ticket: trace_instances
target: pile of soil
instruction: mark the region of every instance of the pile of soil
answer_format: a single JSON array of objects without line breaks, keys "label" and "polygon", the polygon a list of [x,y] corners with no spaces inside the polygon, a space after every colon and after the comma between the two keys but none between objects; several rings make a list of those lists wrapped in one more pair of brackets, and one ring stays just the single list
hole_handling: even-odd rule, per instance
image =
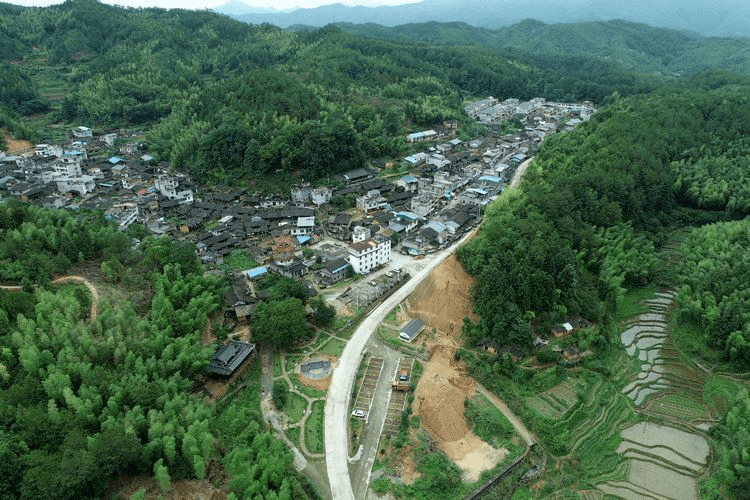
[{"label": "pile of soil", "polygon": [[466,273],[456,256],[453,254],[435,268],[432,273],[419,284],[405,302],[408,313],[411,317],[418,317],[429,326],[458,339],[464,317],[468,317],[475,322],[479,319],[477,315],[473,313],[470,291],[474,281],[472,277]]},{"label": "pile of soil", "polygon": [[454,350],[446,346],[436,345],[432,350],[432,355],[430,361],[424,364],[424,370],[415,392],[415,411],[420,417],[421,424],[433,437],[436,441],[443,443],[458,440],[465,436],[469,431],[463,414],[464,410],[464,400],[472,390],[473,382],[458,372],[453,355]]},{"label": "pile of soil", "polygon": [[[413,409],[415,414],[419,415],[421,427],[427,431],[444,453],[460,467],[464,481],[471,482],[478,480],[482,472],[492,468],[508,454],[507,450],[494,448],[477,437],[469,428],[464,415],[464,400],[474,394],[475,383],[471,378],[465,375],[462,367],[457,364],[454,357],[455,349],[454,341],[449,338],[440,343],[436,343],[431,346],[431,359],[423,365],[423,372],[416,389]],[[407,464],[404,460],[404,470],[408,470]]]},{"label": "pile of soil", "polygon": [[4,138],[6,146],[6,153],[10,156],[29,152],[33,153],[34,149],[34,145],[30,142],[25,140],[16,139],[9,135],[10,134],[4,133]]},{"label": "pile of soil", "polygon": [[336,315],[339,317],[350,317],[354,315],[353,311],[351,309],[348,304],[344,303],[338,303],[336,306]]}]

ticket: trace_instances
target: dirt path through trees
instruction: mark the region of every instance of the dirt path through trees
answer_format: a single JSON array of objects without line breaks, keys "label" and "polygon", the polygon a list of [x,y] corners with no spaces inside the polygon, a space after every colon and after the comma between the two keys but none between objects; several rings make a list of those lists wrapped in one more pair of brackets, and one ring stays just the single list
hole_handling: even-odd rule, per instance
[{"label": "dirt path through trees", "polygon": [[475,390],[482,394],[484,396],[501,411],[513,426],[516,431],[524,440],[528,446],[532,446],[537,443],[537,439],[525,426],[515,414],[513,414],[506,404],[493,393],[477,382],[475,382]]},{"label": "dirt path through trees", "polygon": [[[75,275],[70,275],[57,278],[51,281],[52,284],[82,283],[87,287],[92,296],[92,300],[89,315],[90,320],[94,320],[97,315],[100,298],[96,287],[84,277]],[[10,292],[20,292],[23,288],[18,285],[0,285],[0,289],[6,290]]]},{"label": "dirt path through trees", "polygon": [[90,308],[90,312],[89,316],[92,321],[96,318],[97,314],[100,297],[96,288],[92,283],[82,276],[71,275],[57,278],[51,281],[54,284],[63,284],[75,282],[84,284],[88,289],[92,296],[92,302]]}]

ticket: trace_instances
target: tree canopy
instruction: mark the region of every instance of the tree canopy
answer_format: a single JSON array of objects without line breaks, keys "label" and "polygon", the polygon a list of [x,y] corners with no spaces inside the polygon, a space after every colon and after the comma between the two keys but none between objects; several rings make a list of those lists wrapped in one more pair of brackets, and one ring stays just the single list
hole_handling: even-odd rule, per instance
[{"label": "tree canopy", "polygon": [[[710,90],[678,89],[625,98],[613,94],[604,108],[575,130],[546,139],[528,170],[521,188],[507,193],[489,209],[477,236],[457,253],[466,270],[477,278],[473,292],[474,308],[481,318],[478,325],[465,324],[471,339],[482,338],[530,347],[533,327],[545,327],[571,313],[600,323],[613,313],[626,284],[647,283],[655,263],[654,250],[665,238],[665,228],[685,215],[680,203],[693,204],[686,191],[714,190],[724,182],[723,206],[709,208],[726,209],[715,216],[742,214],[744,175],[740,158],[743,149],[737,145],[750,130],[750,108],[743,106],[749,82],[738,85],[734,82]],[[737,158],[730,170],[712,169],[696,170],[691,177],[681,165],[714,161],[729,155]],[[681,181],[675,181],[675,175],[685,175]]]},{"label": "tree canopy", "polygon": [[[164,239],[145,239],[136,249],[126,235],[103,223],[101,215],[39,209],[14,202],[0,203],[3,277],[22,278],[28,291],[0,293],[0,494],[5,498],[102,498],[108,481],[124,474],[153,473],[161,489],[168,492],[173,481],[185,478],[204,479],[209,461],[220,460],[233,477],[230,487],[240,495],[252,491],[267,497],[304,498],[315,494],[298,478],[291,465],[291,456],[279,441],[262,430],[257,387],[258,366],[251,367],[249,399],[235,401],[228,407],[217,408],[193,389],[198,374],[202,374],[215,348],[202,346],[200,337],[210,315],[219,307],[224,281],[205,274],[193,250]],[[115,257],[128,269],[110,286],[117,290],[137,286],[139,300],[150,301],[139,313],[128,300],[100,297],[95,320],[89,317],[91,297],[77,286],[49,284],[49,273],[68,270],[71,261],[55,261],[54,252],[80,259]],[[31,260],[17,252],[17,247],[33,248],[38,260]]]}]

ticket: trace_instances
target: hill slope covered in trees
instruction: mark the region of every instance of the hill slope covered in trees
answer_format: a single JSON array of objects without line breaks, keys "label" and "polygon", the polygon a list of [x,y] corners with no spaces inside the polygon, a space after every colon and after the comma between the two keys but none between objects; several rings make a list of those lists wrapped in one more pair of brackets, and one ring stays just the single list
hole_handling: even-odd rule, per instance
[{"label": "hill slope covered in trees", "polygon": [[[503,36],[465,26],[421,25],[407,27],[411,37],[364,30],[364,36],[346,33],[335,26],[295,33],[267,25],[251,26],[209,12],[151,9],[123,9],[88,0],[69,0],[63,4],[44,8],[25,8],[0,4],[0,25],[6,42],[2,46],[4,90],[0,96],[5,112],[35,117],[32,121],[8,118],[6,127],[35,140],[59,138],[61,124],[154,127],[148,136],[151,152],[179,167],[190,167],[198,179],[230,182],[275,173],[294,174],[310,179],[356,167],[369,160],[393,158],[406,152],[403,133],[455,119],[464,122],[459,135],[469,137],[477,131],[463,113],[464,99],[489,95],[526,99],[539,96],[558,101],[592,100],[599,103],[614,90],[626,95],[654,89],[682,70],[677,61],[691,50],[712,50],[705,39],[626,23],[550,26],[527,22],[507,30]],[[741,41],[726,41],[727,53],[712,67],[745,68]],[[592,48],[605,38],[621,40],[609,52]],[[243,88],[264,96],[260,102]],[[485,43],[489,37],[507,42]]]},{"label": "hill slope covered in trees", "polygon": [[741,0],[730,0],[718,3],[707,0],[681,0],[677,2],[669,0],[611,0],[607,2],[599,2],[595,0],[504,0],[500,2],[482,2],[478,0],[460,0],[448,3],[441,0],[428,0],[401,5],[373,7],[347,6],[340,4],[326,5],[310,9],[297,9],[290,12],[277,13],[251,13],[236,15],[237,19],[251,23],[269,23],[284,27],[299,24],[321,26],[337,22],[346,22],[360,24],[375,23],[387,26],[402,24],[428,22],[450,22],[461,21],[472,25],[494,29],[514,24],[532,18],[551,23],[573,23],[621,19],[633,22],[646,23],[652,26],[695,32],[708,36],[749,36],[748,26],[750,22],[750,6]]}]

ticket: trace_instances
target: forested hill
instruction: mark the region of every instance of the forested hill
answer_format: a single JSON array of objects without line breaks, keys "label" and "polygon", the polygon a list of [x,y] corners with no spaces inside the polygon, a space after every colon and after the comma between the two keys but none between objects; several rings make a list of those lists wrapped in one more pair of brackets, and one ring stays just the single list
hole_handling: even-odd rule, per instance
[{"label": "forested hill", "polygon": [[[447,119],[460,120],[459,137],[469,138],[478,131],[462,110],[466,99],[490,95],[523,99],[539,97],[560,101],[603,100],[614,91],[627,95],[650,91],[672,79],[679,66],[667,64],[685,57],[684,35],[625,23],[546,27],[530,21],[508,30],[511,47],[486,43],[467,27],[459,46],[447,34],[457,26],[414,26],[413,33],[443,32],[437,40],[378,39],[344,32],[335,26],[295,33],[267,25],[248,25],[205,11],[118,8],[89,0],[69,0],[63,4],[42,8],[26,8],[0,3],[0,125],[13,133],[35,141],[60,139],[61,132],[77,125],[110,127],[137,126],[148,130],[147,138],[151,154],[192,171],[198,181],[237,182],[270,174],[314,179],[364,165],[366,161],[391,159],[407,153],[404,132],[440,125]],[[745,58],[740,50],[743,40],[727,41],[727,56],[701,59],[718,61],[712,68],[743,69]],[[609,38],[622,40],[612,54],[590,48]],[[702,39],[686,37],[699,47]]]},{"label": "forested hill", "polygon": [[337,22],[348,22],[357,24],[374,23],[389,26],[411,23],[461,21],[472,25],[494,29],[511,25],[528,18],[533,18],[550,23],[570,23],[622,19],[634,22],[647,23],[652,26],[696,32],[708,36],[750,36],[750,4],[742,0],[725,0],[719,3],[708,0],[609,0],[605,2],[593,0],[507,0],[492,2],[477,0],[460,0],[449,2],[442,0],[426,0],[395,6],[367,7],[357,6],[351,7],[340,4],[326,5],[311,9],[297,9],[290,12],[261,13],[257,12],[237,15],[238,19],[251,23],[261,23],[266,22],[283,27],[299,24],[321,26]]},{"label": "forested hill", "polygon": [[648,25],[620,20],[561,24],[546,24],[540,21],[528,19],[511,26],[498,29],[478,27],[460,22],[442,23],[430,22],[389,27],[370,23],[366,24],[336,23],[337,28],[348,33],[389,40],[421,42],[439,46],[454,45],[490,47],[527,54],[532,57],[543,57],[573,55],[592,58],[613,63],[622,69],[636,73],[659,73],[667,75],[685,75],[708,70],[721,69],[744,74],[750,73],[750,38],[727,38],[705,37],[694,33],[654,27]]},{"label": "forested hill", "polygon": [[[670,270],[657,267],[653,249],[663,243],[670,228],[712,220],[740,219],[750,214],[749,198],[745,187],[750,150],[746,139],[750,129],[750,107],[747,102],[750,78],[729,82],[718,79],[694,82],[698,88],[667,91],[615,100],[575,131],[545,140],[527,173],[520,192],[510,192],[490,208],[477,236],[457,253],[463,266],[478,279],[474,293],[475,311],[482,317],[478,325],[465,324],[464,332],[472,338],[531,347],[534,332],[543,332],[567,314],[581,315],[599,325],[587,338],[579,338],[578,349],[606,349],[610,341],[608,326],[626,288],[660,279]],[[716,263],[696,244],[683,267],[688,285],[681,291],[686,313],[702,319],[711,344],[727,359],[746,369],[750,364],[750,327],[745,313],[747,294],[727,297],[728,291],[749,288],[744,257],[730,268],[727,264],[736,260],[726,254],[746,252],[747,223],[721,244]]]}]

